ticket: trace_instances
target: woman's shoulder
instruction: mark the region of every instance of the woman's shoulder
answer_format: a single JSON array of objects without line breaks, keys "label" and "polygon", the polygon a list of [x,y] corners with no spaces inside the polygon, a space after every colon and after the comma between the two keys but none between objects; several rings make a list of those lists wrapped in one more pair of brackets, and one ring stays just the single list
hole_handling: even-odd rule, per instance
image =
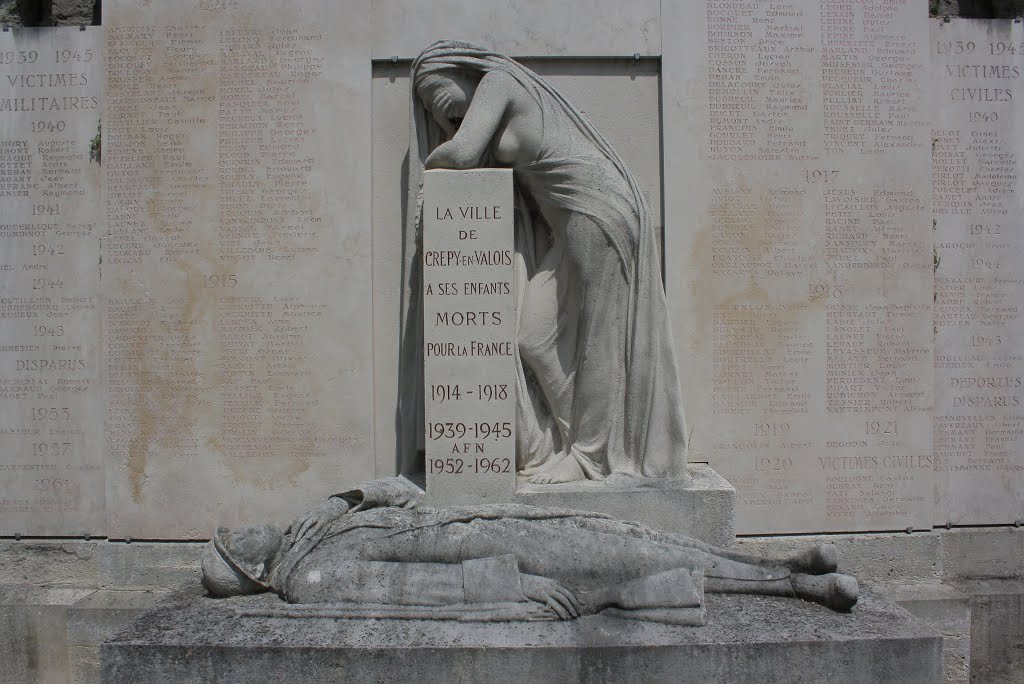
[{"label": "woman's shoulder", "polygon": [[478,89],[478,93],[482,92],[483,99],[493,103],[500,102],[502,106],[511,106],[515,111],[520,113],[532,111],[538,107],[539,103],[537,94],[533,92],[530,86],[520,80],[514,75],[508,71],[496,69],[489,72],[484,76]]},{"label": "woman's shoulder", "polygon": [[483,90],[489,95],[493,96],[498,95],[503,95],[507,97],[512,97],[517,91],[521,91],[522,87],[511,73],[499,69],[488,71],[482,78],[478,90]]},{"label": "woman's shoulder", "polygon": [[481,80],[481,83],[487,82],[493,85],[502,85],[509,86],[517,83],[515,77],[510,73],[504,69],[492,69],[484,74]]}]

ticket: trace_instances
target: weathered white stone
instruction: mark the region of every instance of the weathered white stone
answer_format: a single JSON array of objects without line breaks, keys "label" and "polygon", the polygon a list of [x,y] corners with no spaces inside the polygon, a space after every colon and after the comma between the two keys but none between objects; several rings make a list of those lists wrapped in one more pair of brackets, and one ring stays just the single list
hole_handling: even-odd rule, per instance
[{"label": "weathered white stone", "polygon": [[[400,462],[396,442],[395,416],[397,410],[400,306],[402,274],[402,239],[396,227],[405,224],[407,186],[409,99],[408,63],[380,64],[374,66],[372,106],[373,176],[373,306],[375,447],[378,474],[395,473]],[[651,210],[661,242],[661,191],[659,106],[659,74],[654,61],[572,60],[524,60],[524,64],[535,71],[577,105],[598,129],[602,131],[633,172]]]},{"label": "weathered white stone", "polygon": [[104,76],[102,28],[46,30],[18,29],[0,33],[0,170],[0,254],[0,418],[0,535],[69,535],[104,533],[103,399],[100,324],[100,161],[91,146],[99,131]]},{"label": "weathered white stone", "polygon": [[373,475],[370,220],[370,77],[367,3],[222,2],[193,4],[114,1],[104,6],[110,74],[105,149],[108,230],[104,258],[110,453],[108,533],[112,537],[203,538],[217,525],[271,517],[287,519],[312,492],[324,494]]},{"label": "weathered white stone", "polygon": [[413,58],[424,47],[439,39],[459,39],[486,45],[496,51],[515,56],[632,56],[637,53],[643,56],[657,55],[661,52],[660,9],[657,0],[636,0],[627,4],[611,0],[579,0],[569,4],[553,4],[544,0],[520,0],[514,3],[503,0],[438,0],[428,3],[411,3],[400,0],[377,0],[371,4],[372,55],[374,59]]},{"label": "weathered white stone", "polygon": [[[422,178],[424,169],[512,168],[515,180],[515,260],[514,295],[516,327],[516,470],[537,484],[585,480],[685,478],[687,434],[679,390],[679,378],[661,277],[655,227],[641,190],[622,159],[579,109],[539,76],[509,57],[470,43],[443,39],[428,46],[413,62],[407,221],[404,238],[403,315],[399,412],[401,451],[410,460],[422,442],[422,285],[417,275],[422,259]],[[415,472],[414,460],[404,470]]]},{"label": "weathered white stone", "polygon": [[434,170],[425,173],[423,192],[423,224],[424,377],[426,481],[429,496],[439,504],[510,500],[514,491],[516,474],[515,437],[515,366],[516,325],[513,295],[513,189],[511,169],[477,169],[464,171]]},{"label": "weathered white stone", "polygon": [[494,622],[569,620],[602,612],[618,618],[688,626],[704,624],[704,593],[731,593],[798,598],[846,612],[858,602],[859,586],[854,577],[836,572],[839,560],[835,547],[827,544],[806,548],[787,558],[772,560],[715,547],[678,533],[661,532],[634,521],[623,521],[588,512],[570,513],[562,508],[484,504],[449,507],[422,506],[425,493],[405,477],[372,480],[332,497],[306,512],[287,530],[271,523],[234,531],[221,527],[202,553],[202,584],[211,596],[229,598],[228,604],[244,612],[252,606],[242,596],[273,591],[289,604],[270,608],[271,616],[298,618],[316,617],[448,620]]},{"label": "weathered white stone", "polygon": [[931,23],[932,64],[929,86],[933,104],[933,181],[935,224],[935,440],[937,508],[934,522],[960,525],[1006,523],[1024,520],[1024,313],[1024,180],[1020,160],[1024,150],[1024,110],[1019,101],[1024,95],[1018,80],[1024,75],[1024,24],[998,20],[934,19]]},{"label": "weathered white stone", "polygon": [[782,7],[706,0],[702,3],[663,3],[663,55],[663,106],[667,287],[692,438],[691,460],[707,460],[738,489],[738,533],[929,528],[932,508],[931,407],[932,271],[929,170],[930,141],[926,107],[927,20],[917,5],[798,1]]}]

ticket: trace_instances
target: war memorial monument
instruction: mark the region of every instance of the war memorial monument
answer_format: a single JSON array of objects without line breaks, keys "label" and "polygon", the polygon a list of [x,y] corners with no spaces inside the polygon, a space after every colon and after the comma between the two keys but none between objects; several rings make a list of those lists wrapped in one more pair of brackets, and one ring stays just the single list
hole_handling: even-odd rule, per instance
[{"label": "war memorial monument", "polygon": [[573,0],[310,0],[107,0],[88,16],[56,0],[32,28],[27,4],[0,9],[0,125],[0,593],[0,682],[125,682],[382,681],[1019,682],[1024,680],[1024,188],[1018,165],[1024,139],[1024,9],[987,12],[920,0]]}]

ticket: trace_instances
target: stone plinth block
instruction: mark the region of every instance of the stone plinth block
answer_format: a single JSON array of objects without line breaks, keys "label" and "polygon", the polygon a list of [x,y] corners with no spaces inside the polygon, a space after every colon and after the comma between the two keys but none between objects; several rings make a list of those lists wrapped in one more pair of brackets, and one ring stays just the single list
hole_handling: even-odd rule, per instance
[{"label": "stone plinth block", "polygon": [[652,487],[616,486],[612,483],[585,481],[556,485],[536,485],[522,483],[517,487],[516,500],[521,503],[604,513],[618,519],[637,521],[655,528],[687,535],[721,547],[732,547],[735,543],[736,490],[727,481],[707,464],[692,463],[687,466],[690,477],[687,483],[660,483]]},{"label": "stone plinth block", "polygon": [[0,682],[68,682],[68,619],[70,606],[92,593],[89,589],[25,586],[2,586],[0,590],[0,660],[3,664],[0,670]]},{"label": "stone plinth block", "polygon": [[66,633],[67,649],[67,661],[71,683],[82,684],[100,681],[99,666],[99,647],[104,640],[114,635],[126,624],[146,611],[155,607],[160,599],[166,596],[166,592],[150,591],[120,591],[98,590],[79,600],[68,608]]},{"label": "stone plinth block", "polygon": [[173,604],[148,613],[101,647],[103,682],[217,682],[287,681],[320,682],[351,681],[488,682],[775,682],[934,682],[942,680],[942,637],[887,600],[867,591],[852,613],[842,614],[798,600],[732,595],[708,595],[708,623],[701,627],[675,627],[596,616],[565,623],[467,623],[434,621],[297,619],[240,616],[237,609],[281,606],[278,598],[266,594],[235,603],[201,597],[198,588]]},{"label": "stone plinth block", "polygon": [[427,491],[432,499],[447,504],[507,500],[513,495],[516,474],[515,431],[516,401],[516,312],[513,296],[513,185],[511,169],[479,169],[463,171],[433,170],[425,173],[423,193],[423,308],[425,440]]}]

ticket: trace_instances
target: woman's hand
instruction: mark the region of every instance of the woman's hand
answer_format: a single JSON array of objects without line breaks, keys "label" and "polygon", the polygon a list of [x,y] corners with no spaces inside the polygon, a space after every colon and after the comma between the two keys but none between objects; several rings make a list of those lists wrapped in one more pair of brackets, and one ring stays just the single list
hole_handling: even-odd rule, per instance
[{"label": "woman's hand", "polygon": [[580,617],[583,607],[580,602],[571,591],[553,580],[545,577],[525,574],[521,574],[520,577],[523,593],[529,599],[545,605],[547,611],[553,613],[562,620],[567,620]]},{"label": "woman's hand", "polygon": [[330,497],[325,501],[295,520],[290,527],[293,533],[293,543],[307,538],[311,538],[323,528],[323,526],[336,519],[347,512],[351,506],[342,497]]}]

